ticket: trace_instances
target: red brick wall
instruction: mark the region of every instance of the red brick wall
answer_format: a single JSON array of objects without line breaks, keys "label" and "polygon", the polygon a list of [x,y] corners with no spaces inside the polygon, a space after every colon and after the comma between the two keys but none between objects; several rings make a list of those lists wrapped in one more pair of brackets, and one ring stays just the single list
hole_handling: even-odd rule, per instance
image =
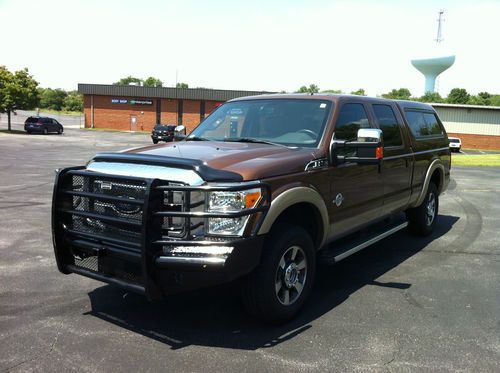
[{"label": "red brick wall", "polygon": [[200,122],[200,100],[183,100],[183,111],[182,122],[185,127],[186,125],[186,133],[190,133]]},{"label": "red brick wall", "polygon": [[[93,97],[94,113],[94,122],[95,128],[106,128],[122,130],[131,130],[131,116],[136,116],[137,120],[137,131],[151,131],[156,121],[156,100],[147,98],[133,97],[95,96]],[[154,101],[152,105],[143,105],[117,104],[112,104],[111,99],[126,99],[130,101],[132,99],[141,99]],[[85,126],[90,128],[91,124],[90,101],[90,96],[86,96],[84,100]]]},{"label": "red brick wall", "polygon": [[161,102],[161,123],[164,124],[178,124],[177,106],[178,104],[177,100],[173,99],[162,99]]},{"label": "red brick wall", "polygon": [[500,136],[480,135],[470,134],[466,134],[448,133],[448,136],[453,137],[457,137],[461,139],[462,144],[462,148],[467,149],[495,150],[500,150]]},{"label": "red brick wall", "polygon": [[205,116],[208,116],[213,111],[214,111],[218,104],[222,103],[218,101],[206,101],[205,108]]}]

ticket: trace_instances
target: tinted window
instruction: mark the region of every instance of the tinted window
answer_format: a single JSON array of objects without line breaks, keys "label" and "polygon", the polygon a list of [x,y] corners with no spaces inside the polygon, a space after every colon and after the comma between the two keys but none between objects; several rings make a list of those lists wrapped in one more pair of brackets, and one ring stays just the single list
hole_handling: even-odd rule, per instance
[{"label": "tinted window", "polygon": [[172,131],[174,130],[176,126],[174,125],[165,125],[157,124],[155,127],[156,130],[168,131]]},{"label": "tinted window", "polygon": [[407,110],[406,112],[406,116],[411,131],[415,137],[420,137],[442,135],[442,131],[435,115],[436,114],[419,111]]},{"label": "tinted window", "polygon": [[38,118],[32,117],[30,117],[26,119],[26,123],[36,123],[38,122]]},{"label": "tinted window", "polygon": [[383,133],[384,146],[398,146],[402,145],[402,140],[399,125],[392,109],[389,105],[381,105],[377,104],[373,106],[374,112],[379,124],[379,126]]},{"label": "tinted window", "polygon": [[353,140],[357,140],[357,133],[358,129],[363,128],[370,128],[370,127],[367,115],[363,105],[361,104],[344,104],[341,109],[336,123],[335,130],[335,138],[338,139],[351,141]]},{"label": "tinted window", "polygon": [[52,122],[53,121],[49,118],[42,118],[41,121],[42,123],[47,124],[51,124]]}]

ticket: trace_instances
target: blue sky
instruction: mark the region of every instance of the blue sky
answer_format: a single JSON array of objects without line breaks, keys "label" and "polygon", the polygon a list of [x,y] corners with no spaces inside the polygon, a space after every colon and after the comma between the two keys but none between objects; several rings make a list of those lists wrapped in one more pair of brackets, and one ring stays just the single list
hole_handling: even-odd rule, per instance
[{"label": "blue sky", "polygon": [[424,85],[423,76],[411,66],[409,59],[428,56],[435,48],[438,9],[445,9],[444,38],[439,54],[457,54],[455,65],[441,75],[438,87],[441,94],[446,95],[452,87],[462,87],[473,93],[484,91],[500,94],[500,51],[498,39],[500,32],[500,1],[487,0],[467,1],[296,1],[230,1],[222,0],[200,1],[180,1],[14,0],[0,0],[0,63],[11,69],[28,68],[42,86],[75,89],[78,82],[95,83],[111,83],[127,75],[142,77],[154,76],[160,78],[166,86],[175,84],[176,78],[192,87],[252,90],[291,91],[314,82],[323,89],[340,89],[347,93],[362,87],[371,95],[381,94],[393,88],[408,87],[415,96],[423,94]]}]

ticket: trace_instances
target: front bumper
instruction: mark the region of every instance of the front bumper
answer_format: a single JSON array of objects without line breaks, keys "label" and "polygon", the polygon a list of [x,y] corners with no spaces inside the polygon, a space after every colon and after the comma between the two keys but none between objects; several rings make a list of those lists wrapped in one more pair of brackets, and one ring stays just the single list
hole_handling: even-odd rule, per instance
[{"label": "front bumper", "polygon": [[[259,263],[265,236],[256,235],[257,227],[245,237],[224,239],[205,237],[173,238],[162,235],[164,221],[173,217],[184,216],[189,221],[190,212],[183,211],[165,211],[163,192],[175,190],[195,190],[200,187],[182,186],[171,186],[163,180],[133,178],[115,175],[109,176],[87,171],[82,167],[63,169],[58,172],[54,188],[52,212],[52,226],[54,249],[59,271],[66,274],[75,273],[108,283],[117,285],[127,290],[146,295],[150,300],[158,299],[167,294],[228,282],[252,271]],[[122,196],[100,195],[94,192],[75,190],[71,187],[75,177],[82,178],[90,178],[94,184],[98,178],[99,183],[111,182],[122,185],[126,182],[133,180],[137,185],[144,185],[143,199],[124,200]],[[102,210],[102,201],[112,202],[123,210],[130,212],[125,205],[129,203],[142,208],[142,217],[137,221],[116,216],[112,217],[98,214],[99,209],[87,211],[78,210],[75,206],[77,198],[86,199],[87,206],[94,204]],[[122,231],[136,229],[137,235],[131,238],[107,235],[97,232],[83,231],[76,225],[97,220],[113,224]],[[248,214],[256,214],[265,215],[270,201],[266,201],[262,207],[249,210]],[[195,216],[211,216],[216,214],[199,212]],[[202,190],[212,190],[205,185]]]},{"label": "front bumper", "polygon": [[152,134],[151,136],[152,140],[162,141],[166,141],[168,142],[173,141],[173,136],[169,135],[162,135]]}]

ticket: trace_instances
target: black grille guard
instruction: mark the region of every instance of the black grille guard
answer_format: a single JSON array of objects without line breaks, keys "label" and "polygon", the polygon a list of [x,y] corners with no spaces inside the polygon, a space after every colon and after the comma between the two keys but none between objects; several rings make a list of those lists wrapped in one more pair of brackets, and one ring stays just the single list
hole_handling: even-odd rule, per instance
[{"label": "black grille guard", "polygon": [[[156,271],[155,263],[164,245],[193,246],[232,246],[246,239],[242,237],[230,237],[218,239],[208,236],[192,238],[188,230],[185,238],[175,239],[162,236],[162,220],[164,216],[182,218],[189,222],[189,218],[212,218],[239,217],[260,214],[259,218],[250,235],[255,236],[269,208],[271,200],[270,185],[259,182],[251,182],[240,185],[204,185],[200,186],[170,185],[168,181],[157,179],[147,179],[125,176],[105,174],[86,170],[84,166],[61,169],[57,172],[53,191],[52,212],[52,231],[54,251],[59,271],[66,274],[76,273],[105,282],[116,284],[126,289],[146,295],[149,300],[160,299],[163,295],[152,274]],[[74,209],[72,197],[77,196],[99,201],[120,202],[121,198],[116,196],[108,196],[90,192],[69,190],[67,186],[73,175],[88,177],[110,178],[125,181],[143,181],[146,186],[143,199],[123,200],[128,204],[142,205],[142,221],[135,221],[120,217],[112,217]],[[237,212],[220,212],[162,211],[164,191],[190,192],[195,191],[236,191],[252,189],[257,187],[262,189],[262,199],[258,207]],[[123,258],[140,266],[142,277],[142,283],[136,283],[117,278],[111,275],[80,268],[74,265],[74,258],[69,247],[70,245],[90,254],[98,256],[109,253],[118,258]],[[140,229],[140,242],[132,242],[125,239],[90,233],[75,231],[64,224],[66,217],[72,215],[90,219],[98,218],[103,221],[110,221],[115,225]],[[95,160],[110,160],[107,156]],[[126,156],[120,159],[130,161],[130,157]]]}]

